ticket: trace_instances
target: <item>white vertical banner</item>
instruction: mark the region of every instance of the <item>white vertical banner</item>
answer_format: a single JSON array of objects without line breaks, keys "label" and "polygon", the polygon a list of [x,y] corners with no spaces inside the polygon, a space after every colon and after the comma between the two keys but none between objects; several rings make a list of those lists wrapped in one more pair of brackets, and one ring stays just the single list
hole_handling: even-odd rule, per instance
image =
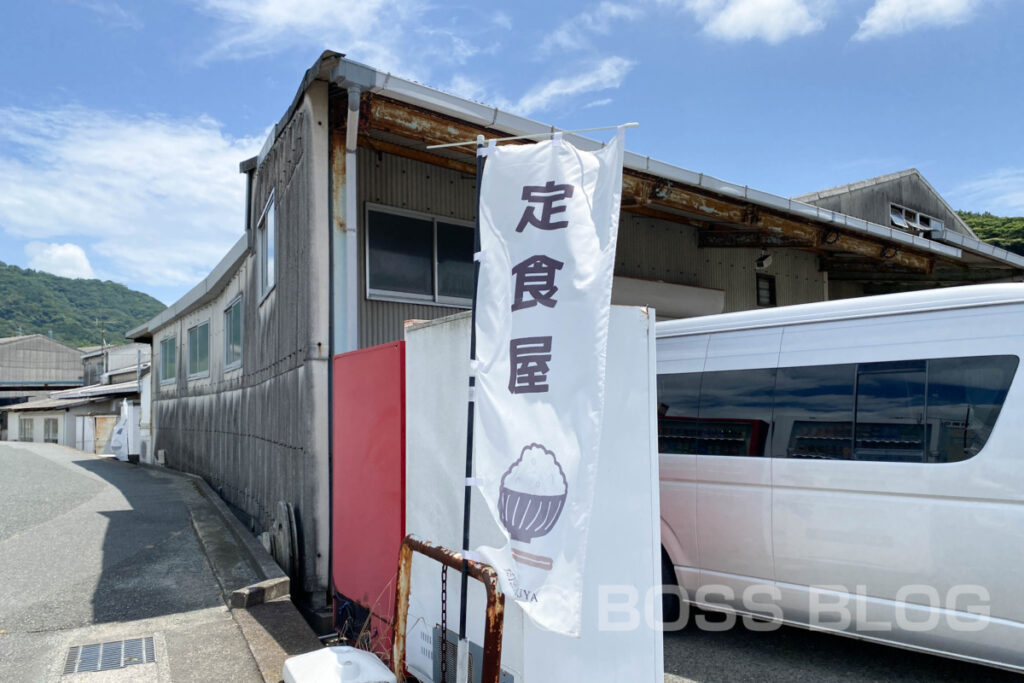
[{"label": "white vertical banner", "polygon": [[477,348],[474,443],[475,473],[483,498],[509,540],[503,548],[480,547],[476,551],[498,570],[505,591],[540,627],[576,637],[580,633],[584,562],[602,426],[608,323],[621,194],[624,129],[620,127],[617,136],[598,152],[581,151],[559,137],[542,143],[488,148],[479,205],[481,249],[476,316]]}]

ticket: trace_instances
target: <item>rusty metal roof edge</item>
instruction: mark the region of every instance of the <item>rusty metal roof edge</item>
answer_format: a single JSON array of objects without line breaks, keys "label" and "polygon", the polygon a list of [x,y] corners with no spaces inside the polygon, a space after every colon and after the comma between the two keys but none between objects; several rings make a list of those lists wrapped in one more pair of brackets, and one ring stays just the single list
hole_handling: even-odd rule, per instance
[{"label": "rusty metal roof edge", "polygon": [[152,319],[126,333],[126,338],[135,339],[148,337],[156,330],[173,320],[197,308],[218,294],[226,284],[228,279],[233,276],[248,253],[248,243],[247,236],[243,234],[205,279],[200,282],[181,298]]},{"label": "rusty metal roof edge", "polygon": [[[341,87],[352,85],[410,104],[471,123],[516,135],[527,135],[556,131],[557,127],[539,122],[408,80],[340,56],[331,74],[331,80]],[[632,170],[654,174],[669,180],[699,187],[788,213],[807,213],[798,209],[805,207],[813,211],[818,209],[802,202],[725,181],[627,151],[624,166]],[[829,211],[832,216],[824,217],[818,214],[817,219],[839,226],[846,230],[867,235],[887,237],[890,241],[903,242],[919,250],[958,260],[964,255],[957,247],[929,240],[924,244],[902,239],[901,234],[888,227],[871,224],[856,218]],[[575,134],[569,134],[564,137],[580,149],[594,150],[604,146],[601,142]]]}]

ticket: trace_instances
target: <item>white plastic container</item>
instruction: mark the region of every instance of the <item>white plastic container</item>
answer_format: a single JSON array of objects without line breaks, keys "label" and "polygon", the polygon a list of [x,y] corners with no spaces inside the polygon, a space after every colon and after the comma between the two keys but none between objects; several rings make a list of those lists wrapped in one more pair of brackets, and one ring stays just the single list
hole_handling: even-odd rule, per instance
[{"label": "white plastic container", "polygon": [[284,663],[283,674],[284,683],[396,683],[395,675],[374,654],[348,646],[335,646],[288,658]]}]

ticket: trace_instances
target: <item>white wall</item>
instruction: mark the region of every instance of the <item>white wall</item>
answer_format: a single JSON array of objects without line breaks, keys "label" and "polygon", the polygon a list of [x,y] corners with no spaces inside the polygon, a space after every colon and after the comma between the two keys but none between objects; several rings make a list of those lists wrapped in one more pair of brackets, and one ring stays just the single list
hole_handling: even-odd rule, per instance
[{"label": "white wall", "polygon": [[[643,308],[613,307],[609,337],[605,418],[584,582],[583,628],[581,638],[569,638],[542,631],[525,620],[521,609],[506,595],[502,666],[519,681],[659,681],[663,678],[662,632],[648,627],[643,619],[635,630],[615,631],[599,629],[599,587],[605,585],[632,586],[642,596],[660,581],[660,522],[656,452],[654,322]],[[453,549],[461,548],[466,420],[465,410],[470,318],[464,315],[409,328],[406,333],[407,428],[406,437],[406,531]],[[436,562],[420,557],[413,562],[409,619],[407,664],[421,680],[431,680],[429,646],[420,639],[424,628],[429,636],[440,619],[440,568]],[[479,496],[473,496],[471,546],[504,544],[502,535]],[[471,641],[482,645],[485,594],[479,583],[471,580],[468,632]],[[448,628],[458,631],[459,573],[448,571]],[[660,600],[654,616],[660,620]]]}]

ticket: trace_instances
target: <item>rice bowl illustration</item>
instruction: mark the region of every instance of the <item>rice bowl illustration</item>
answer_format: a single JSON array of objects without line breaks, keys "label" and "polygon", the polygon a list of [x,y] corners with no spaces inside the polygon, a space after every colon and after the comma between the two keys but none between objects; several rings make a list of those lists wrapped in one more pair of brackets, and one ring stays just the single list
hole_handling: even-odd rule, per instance
[{"label": "rice bowl illustration", "polygon": [[537,443],[533,443],[523,448],[519,458],[504,473],[500,482],[498,508],[500,520],[508,531],[513,541],[527,543],[550,532],[558,521],[564,507],[567,495],[567,481],[563,470],[554,453]]}]

